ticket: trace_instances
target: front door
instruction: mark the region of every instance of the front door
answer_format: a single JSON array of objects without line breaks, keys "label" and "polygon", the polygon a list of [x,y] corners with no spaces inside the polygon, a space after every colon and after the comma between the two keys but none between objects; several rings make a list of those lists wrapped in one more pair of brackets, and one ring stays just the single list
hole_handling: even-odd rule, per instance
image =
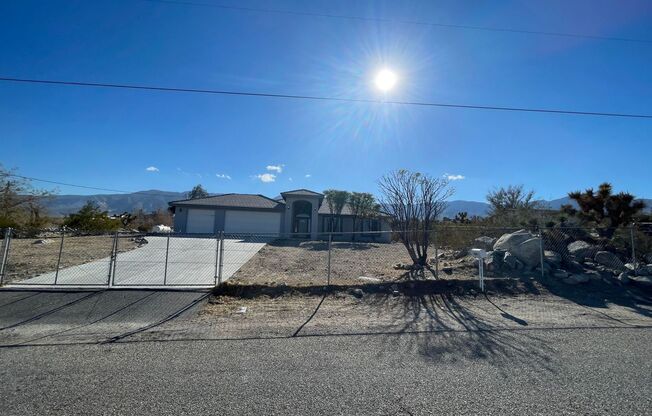
[{"label": "front door", "polygon": [[311,218],[308,216],[299,215],[295,217],[293,232],[297,237],[308,237],[310,233]]}]

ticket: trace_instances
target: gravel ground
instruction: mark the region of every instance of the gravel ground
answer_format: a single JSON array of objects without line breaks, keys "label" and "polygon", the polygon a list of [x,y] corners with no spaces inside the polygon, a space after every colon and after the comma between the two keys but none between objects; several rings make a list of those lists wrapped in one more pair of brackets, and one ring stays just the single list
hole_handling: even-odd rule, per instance
[{"label": "gravel ground", "polygon": [[[60,237],[40,239],[11,239],[5,283],[10,283],[33,277],[56,270],[61,241]],[[104,258],[109,259],[113,244],[113,236],[108,235],[100,236],[66,236],[64,240],[64,248],[62,254],[60,266],[61,269],[86,263]],[[130,251],[138,245],[129,238],[120,238],[119,252]],[[45,240],[43,244],[34,244],[40,240]]]},{"label": "gravel ground", "polygon": [[[327,280],[328,256],[328,247],[326,242],[291,240],[277,240],[268,244],[253,257],[233,276],[232,280],[245,284],[285,284],[293,286],[305,286],[324,285]],[[398,263],[412,264],[403,244],[397,243],[362,243],[334,242],[332,246],[331,259],[331,284],[355,284],[389,282],[408,279],[410,274],[404,270],[395,270],[394,265]],[[471,258],[454,259],[451,255],[451,250],[445,250],[440,261],[440,267],[450,266],[454,269],[451,274],[440,273],[440,278],[449,279],[477,279],[478,271]],[[426,272],[426,278],[434,278],[430,272]],[[434,248],[430,254],[434,256]],[[373,278],[366,279],[360,277]]]}]

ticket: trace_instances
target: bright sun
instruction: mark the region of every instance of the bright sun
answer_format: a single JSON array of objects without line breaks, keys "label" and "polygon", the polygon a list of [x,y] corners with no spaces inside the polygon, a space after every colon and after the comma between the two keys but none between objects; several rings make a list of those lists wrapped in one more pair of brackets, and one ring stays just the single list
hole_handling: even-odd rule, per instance
[{"label": "bright sun", "polygon": [[397,77],[395,73],[388,69],[381,69],[377,74],[374,81],[377,88],[384,92],[391,90],[395,85],[397,81]]}]

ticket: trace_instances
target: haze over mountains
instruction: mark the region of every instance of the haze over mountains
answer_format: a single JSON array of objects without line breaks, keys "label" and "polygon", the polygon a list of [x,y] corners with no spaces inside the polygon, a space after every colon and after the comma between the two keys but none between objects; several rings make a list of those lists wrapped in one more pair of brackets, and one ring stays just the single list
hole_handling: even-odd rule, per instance
[{"label": "haze over mountains", "polygon": [[[148,190],[133,193],[123,194],[72,195],[56,195],[46,200],[45,205],[50,215],[57,216],[63,216],[77,211],[89,200],[95,201],[105,210],[112,214],[118,214],[124,212],[132,212],[139,209],[149,212],[167,208],[169,201],[186,199],[186,192],[173,192],[157,190]],[[458,200],[451,200],[443,216],[454,217],[456,213],[463,211],[467,212],[469,216],[485,216],[488,212],[489,206],[486,202]],[[562,205],[571,202],[568,197],[542,202],[551,209],[559,209]],[[652,199],[644,199],[649,210],[652,206]]]}]

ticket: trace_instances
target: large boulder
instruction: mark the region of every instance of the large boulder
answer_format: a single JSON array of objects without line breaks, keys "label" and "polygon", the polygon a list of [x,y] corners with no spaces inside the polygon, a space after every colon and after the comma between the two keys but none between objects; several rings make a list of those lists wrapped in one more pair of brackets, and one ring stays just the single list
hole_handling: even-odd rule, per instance
[{"label": "large boulder", "polygon": [[502,235],[495,243],[493,247],[494,251],[499,251],[508,252],[512,255],[528,268],[534,268],[541,265],[541,240],[533,234],[523,229],[516,232]]},{"label": "large boulder", "polygon": [[606,251],[599,251],[595,254],[594,261],[597,263],[612,269],[621,271],[625,270],[625,266],[623,262],[614,254],[610,252]]},{"label": "large boulder", "polygon": [[549,250],[545,250],[544,252],[544,256],[545,262],[558,269],[562,262],[562,257],[559,253]]},{"label": "large boulder", "polygon": [[593,258],[598,251],[598,248],[584,241],[575,241],[569,244],[567,248],[570,254],[578,260],[582,261],[586,258]]},{"label": "large boulder", "polygon": [[503,265],[504,253],[500,251],[489,251],[485,260],[487,270],[492,271],[496,271],[502,268]]},{"label": "large boulder", "polygon": [[522,229],[513,233],[504,234],[497,240],[493,246],[493,250],[497,250],[505,252],[511,252],[513,248],[530,239],[535,237],[533,234],[526,230]]},{"label": "large boulder", "polygon": [[519,270],[523,269],[523,263],[519,260],[513,254],[509,252],[505,252],[503,260],[504,264],[513,270]]},{"label": "large boulder", "polygon": [[511,252],[515,256],[523,263],[530,268],[534,268],[541,265],[541,241],[539,237],[534,237],[529,239],[525,241],[513,248]]},{"label": "large boulder", "polygon": [[486,236],[482,236],[475,239],[473,244],[473,248],[478,248],[483,249],[486,251],[492,251],[496,239],[491,237]]}]

